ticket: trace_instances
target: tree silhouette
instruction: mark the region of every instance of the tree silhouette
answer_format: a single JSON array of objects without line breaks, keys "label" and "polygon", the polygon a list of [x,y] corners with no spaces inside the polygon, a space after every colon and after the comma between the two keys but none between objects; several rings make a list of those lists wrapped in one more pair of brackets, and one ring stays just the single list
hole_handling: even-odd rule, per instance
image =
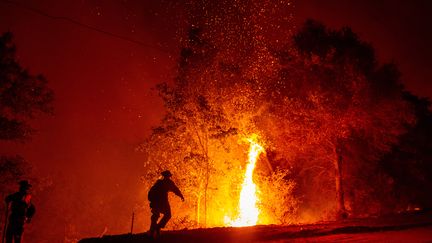
[{"label": "tree silhouette", "polygon": [[408,209],[413,210],[414,208],[429,209],[432,207],[431,200],[432,199],[428,189],[432,184],[432,166],[430,162],[432,157],[432,120],[431,103],[429,99],[425,98],[420,98],[412,94],[407,92],[404,97],[412,106],[416,116],[417,122],[408,128],[408,132],[401,137],[400,145],[392,147],[391,151],[382,158],[382,169],[393,178],[393,193],[398,195],[399,200],[393,204],[396,210],[401,211]]},{"label": "tree silhouette", "polygon": [[32,129],[28,122],[37,115],[41,113],[52,113],[53,92],[48,88],[46,79],[41,75],[32,75],[17,62],[15,58],[16,48],[12,41],[12,34],[10,32],[3,34],[0,38],[0,128],[0,140],[21,140],[29,138],[33,129]]},{"label": "tree silhouette", "polygon": [[294,45],[298,51],[305,77],[302,81],[307,91],[299,92],[303,97],[296,97],[308,105],[307,111],[312,118],[314,129],[311,129],[318,145],[326,150],[326,154],[332,160],[335,171],[335,184],[337,199],[338,217],[346,217],[346,212],[344,199],[343,176],[343,154],[350,142],[358,136],[368,141],[375,153],[381,153],[388,152],[394,144],[397,144],[399,136],[406,131],[405,126],[414,122],[414,118],[409,105],[403,98],[403,90],[397,69],[393,64],[378,65],[373,48],[368,44],[363,42],[348,27],[337,31],[328,29],[323,25],[309,19],[303,27],[294,37]]},{"label": "tree silhouette", "polygon": [[[27,141],[34,130],[30,125],[30,121],[42,113],[52,113],[53,92],[48,88],[46,79],[41,75],[33,75],[19,64],[15,57],[16,53],[16,48],[13,42],[12,33],[8,32],[0,36],[0,142],[15,141]],[[30,165],[20,156],[0,155],[1,192],[5,193],[15,189],[15,183],[23,176],[28,176]],[[13,184],[14,188],[10,188]]]}]

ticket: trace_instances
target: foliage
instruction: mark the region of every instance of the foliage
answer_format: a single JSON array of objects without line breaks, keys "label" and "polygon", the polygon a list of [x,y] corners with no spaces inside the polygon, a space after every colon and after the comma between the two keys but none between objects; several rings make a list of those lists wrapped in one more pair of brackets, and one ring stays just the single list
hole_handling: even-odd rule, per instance
[{"label": "foliage", "polygon": [[17,181],[25,175],[27,170],[29,169],[27,164],[24,159],[20,156],[0,156],[0,183],[3,185],[8,185],[10,181],[11,182],[15,182]]},{"label": "foliage", "polygon": [[432,199],[428,189],[432,184],[432,138],[432,122],[431,101],[425,98],[420,98],[409,93],[405,93],[404,98],[413,106],[417,121],[414,125],[409,127],[407,133],[402,136],[398,146],[393,146],[390,152],[381,159],[380,169],[390,177],[392,182],[391,193],[396,196],[398,200],[388,202],[389,207],[393,206],[394,210],[399,211],[412,210],[415,208],[424,209],[428,209],[432,207]]},{"label": "foliage", "polygon": [[0,36],[0,140],[22,140],[28,138],[33,130],[29,124],[29,120],[39,113],[52,113],[53,92],[48,88],[46,79],[41,75],[32,75],[18,63],[15,57],[16,49],[12,41],[12,34],[9,32]]},{"label": "foliage", "polygon": [[[184,212],[200,211],[201,199],[212,198],[208,203],[211,219],[234,213],[239,189],[246,148],[239,140],[253,133],[259,134],[265,146],[267,158],[259,163],[258,169],[262,176],[255,180],[264,186],[261,194],[263,210],[272,217],[271,222],[290,223],[305,217],[310,221],[322,219],[322,215],[339,215],[357,212],[356,208],[362,200],[352,196],[355,189],[348,184],[364,182],[357,174],[363,170],[373,172],[378,166],[379,159],[398,143],[400,137],[415,120],[409,103],[403,99],[403,88],[397,68],[392,64],[379,65],[372,47],[358,38],[350,29],[332,30],[317,22],[309,20],[284,46],[277,45],[261,31],[269,22],[255,21],[254,11],[245,11],[240,4],[232,7],[241,9],[226,12],[227,25],[205,20],[215,20],[221,13],[212,8],[191,19],[191,27],[180,55],[178,74],[172,84],[160,84],[158,89],[164,101],[167,112],[160,126],[154,129],[152,134],[141,147],[148,156],[145,166],[147,179],[156,178],[157,173],[166,168],[176,171],[175,177],[194,203],[183,206]],[[370,182],[360,186],[362,198],[367,198],[374,194]],[[205,0],[197,4],[205,9],[209,7]],[[382,173],[381,181],[388,181],[390,177]],[[345,190],[349,196],[346,204],[344,197]],[[274,172],[272,168],[279,168],[284,172]],[[355,146],[361,141],[368,146]],[[293,217],[297,212],[300,218]]]},{"label": "foliage", "polygon": [[265,199],[260,202],[261,213],[265,215],[266,221],[258,222],[261,224],[280,224],[278,225],[292,224],[298,222],[297,215],[299,199],[295,197],[293,193],[296,184],[293,179],[288,179],[287,176],[290,172],[285,169],[277,169],[269,175],[262,175],[257,178],[259,190],[260,198]]},{"label": "foliage", "polygon": [[[375,60],[374,52],[371,46],[361,41],[348,27],[337,31],[328,29],[322,24],[309,20],[304,26],[294,37],[293,49],[279,53],[279,59],[283,65],[281,69],[282,91],[287,100],[280,112],[289,116],[281,116],[284,120],[277,124],[281,124],[288,120],[294,121],[287,130],[292,130],[288,137],[283,129],[279,129],[273,135],[278,144],[283,144],[285,151],[295,151],[299,158],[293,159],[294,167],[298,166],[298,159],[306,158],[306,169],[318,166],[326,170],[333,167],[334,186],[337,197],[337,214],[345,214],[344,191],[344,180],[351,175],[345,175],[344,167],[348,161],[355,164],[360,164],[368,162],[361,157],[345,159],[346,152],[356,141],[363,140],[368,142],[369,161],[376,161],[396,144],[400,135],[406,131],[406,126],[415,122],[410,106],[402,97],[403,89],[396,67],[391,64],[379,65]],[[294,143],[286,144],[286,136]],[[314,192],[319,192],[318,188],[312,188]],[[303,145],[299,150],[298,144]]]},{"label": "foliage", "polygon": [[[8,32],[0,36],[0,142],[17,141],[26,141],[34,131],[30,124],[31,120],[42,113],[52,113],[53,92],[48,88],[46,79],[41,75],[33,75],[19,64],[16,58],[16,48],[13,42],[12,34]],[[10,156],[4,155],[0,155],[0,184],[2,185],[0,192],[3,197],[17,189],[17,182],[22,179],[33,179],[31,183],[35,182],[35,178],[29,178],[31,170],[30,164],[23,158],[18,155]]]},{"label": "foliage", "polygon": [[[261,99],[254,99],[256,95],[263,96],[255,89],[259,76],[253,72],[248,60],[243,60],[240,55],[247,54],[246,49],[238,49],[234,52],[233,46],[229,46],[228,40],[223,40],[224,49],[215,40],[210,32],[197,27],[192,27],[184,44],[179,61],[179,71],[173,85],[163,84],[159,85],[158,89],[167,109],[166,115],[160,126],[154,129],[152,135],[140,148],[149,156],[144,166],[147,172],[145,177],[147,183],[151,183],[164,168],[168,168],[173,171],[178,184],[184,191],[188,200],[186,206],[182,206],[182,211],[195,217],[197,225],[223,225],[224,217],[233,215],[237,206],[239,192],[247,157],[248,144],[242,140],[252,133],[259,133],[254,127],[253,119],[260,113]],[[253,53],[249,58],[255,58],[259,53]],[[245,41],[243,45],[250,45]],[[259,75],[264,77],[266,73]]]}]

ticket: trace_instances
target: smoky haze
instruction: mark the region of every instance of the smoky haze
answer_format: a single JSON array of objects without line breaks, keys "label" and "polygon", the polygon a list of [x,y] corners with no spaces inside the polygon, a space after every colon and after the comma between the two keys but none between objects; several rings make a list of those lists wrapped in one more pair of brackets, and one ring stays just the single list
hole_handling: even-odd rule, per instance
[{"label": "smoky haze", "polygon": [[[170,78],[174,64],[169,52],[163,51],[169,47],[174,54],[176,49],[171,47],[177,36],[174,27],[166,23],[152,11],[163,13],[158,5],[130,3],[126,6],[122,2],[99,5],[96,1],[77,5],[73,2],[60,4],[56,1],[22,2],[54,16],[64,16],[119,35],[139,40],[150,45],[141,45],[117,38],[64,21],[45,17],[12,4],[0,3],[1,31],[13,31],[19,61],[24,67],[28,67],[31,72],[44,74],[55,93],[55,112],[53,116],[45,116],[35,122],[36,132],[31,140],[24,144],[12,142],[2,144],[1,151],[10,154],[21,154],[32,163],[37,177],[41,179],[41,184],[47,188],[42,196],[35,187],[35,203],[39,204],[38,215],[31,226],[34,230],[47,228],[46,232],[38,232],[49,239],[58,239],[65,232],[73,236],[76,230],[88,235],[103,233],[106,227],[109,233],[124,232],[129,226],[129,219],[139,194],[143,158],[134,149],[148,133],[151,126],[159,121],[162,109],[160,102],[151,88],[156,83]],[[122,214],[125,221],[118,219]],[[59,225],[59,230],[51,225]]]}]

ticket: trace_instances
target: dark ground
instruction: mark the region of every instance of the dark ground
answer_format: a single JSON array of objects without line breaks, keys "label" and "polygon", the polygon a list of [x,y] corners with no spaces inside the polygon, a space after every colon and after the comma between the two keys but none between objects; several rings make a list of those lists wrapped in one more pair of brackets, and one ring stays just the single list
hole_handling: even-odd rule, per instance
[{"label": "dark ground", "polygon": [[259,226],[236,228],[228,227],[201,229],[170,231],[162,232],[162,235],[156,240],[152,240],[144,233],[130,235],[130,234],[107,236],[100,238],[83,239],[79,243],[118,243],[169,242],[204,242],[208,243],[217,242],[325,242],[432,242],[432,212],[417,212],[415,213],[394,215],[378,218],[351,219],[340,222],[325,222],[307,225],[278,226],[274,225]]}]

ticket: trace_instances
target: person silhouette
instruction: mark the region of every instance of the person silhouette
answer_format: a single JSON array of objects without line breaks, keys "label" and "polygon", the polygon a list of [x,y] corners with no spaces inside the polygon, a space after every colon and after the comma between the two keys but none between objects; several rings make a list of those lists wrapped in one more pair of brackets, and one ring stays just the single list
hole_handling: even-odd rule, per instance
[{"label": "person silhouette", "polygon": [[[160,174],[164,177],[156,181],[155,183],[150,189],[148,193],[148,200],[150,201],[151,217],[150,236],[155,236],[153,235],[159,236],[161,228],[164,228],[171,217],[171,211],[168,198],[168,192],[172,192],[181,198],[184,203],[184,198],[181,192],[174,182],[170,179],[172,175],[170,171],[166,170]],[[161,213],[163,216],[159,223],[157,222]]]},{"label": "person silhouette", "polygon": [[15,193],[8,195],[5,199],[6,207],[11,209],[6,230],[6,243],[21,243],[24,230],[25,223],[30,223],[31,220],[35,213],[35,206],[31,203],[31,199],[30,188],[32,187],[27,180],[23,180],[19,182],[19,191]]}]

